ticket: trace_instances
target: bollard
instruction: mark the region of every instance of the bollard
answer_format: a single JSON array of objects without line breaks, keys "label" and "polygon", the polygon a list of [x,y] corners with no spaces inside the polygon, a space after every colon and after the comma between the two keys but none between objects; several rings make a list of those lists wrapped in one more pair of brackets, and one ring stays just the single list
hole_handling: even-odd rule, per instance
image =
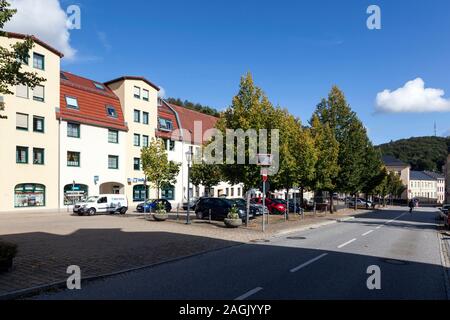
[{"label": "bollard", "polygon": [[209,209],[209,221],[210,225],[212,221],[211,218],[211,209]]},{"label": "bollard", "polygon": [[179,213],[180,205],[178,202],[177,207],[177,212],[176,217],[178,218],[176,218],[178,222],[179,220]]}]

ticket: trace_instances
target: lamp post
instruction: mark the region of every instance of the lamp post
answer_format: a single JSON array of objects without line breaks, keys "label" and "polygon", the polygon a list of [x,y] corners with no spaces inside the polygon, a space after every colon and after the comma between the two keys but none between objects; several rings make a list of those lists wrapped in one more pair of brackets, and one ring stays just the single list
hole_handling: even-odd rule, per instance
[{"label": "lamp post", "polygon": [[188,205],[187,206],[186,223],[188,226],[191,222],[190,221],[190,188],[189,190],[190,184],[190,168],[193,155],[193,152],[189,149],[186,153],[187,167],[188,165],[187,172],[187,201]]}]

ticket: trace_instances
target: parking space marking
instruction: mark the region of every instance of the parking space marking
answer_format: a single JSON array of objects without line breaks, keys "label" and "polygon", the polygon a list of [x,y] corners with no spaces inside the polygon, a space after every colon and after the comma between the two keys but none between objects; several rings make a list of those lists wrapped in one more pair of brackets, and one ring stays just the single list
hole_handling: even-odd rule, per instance
[{"label": "parking space marking", "polygon": [[241,300],[244,300],[260,291],[264,289],[262,287],[258,287],[256,288],[255,288],[238,297],[235,299],[233,299],[237,301]]},{"label": "parking space marking", "polygon": [[345,243],[340,245],[341,246],[338,246],[339,249],[344,247],[352,243],[358,239],[355,238]]},{"label": "parking space marking", "polygon": [[319,260],[328,255],[328,253],[325,253],[321,255],[302,264],[290,270],[291,273],[294,273],[303,268]]},{"label": "parking space marking", "polygon": [[362,236],[366,236],[375,231],[373,230],[371,230],[363,234],[362,235]]}]

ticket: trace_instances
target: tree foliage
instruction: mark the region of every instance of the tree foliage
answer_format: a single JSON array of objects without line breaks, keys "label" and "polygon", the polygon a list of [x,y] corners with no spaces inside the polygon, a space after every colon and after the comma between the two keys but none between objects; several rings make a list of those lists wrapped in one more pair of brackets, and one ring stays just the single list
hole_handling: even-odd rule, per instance
[{"label": "tree foliage", "polygon": [[450,147],[450,137],[418,137],[388,142],[390,143],[383,144],[377,147],[383,155],[390,155],[395,157],[406,163],[410,163],[412,170],[421,171],[425,171],[425,170],[437,172],[442,172],[442,168],[446,161],[448,155],[448,151]]},{"label": "tree foliage", "polygon": [[[22,62],[26,61],[30,58],[29,53],[34,45],[33,39],[30,37],[26,37],[23,41],[19,41],[7,48],[0,46],[0,94],[13,94],[9,86],[26,85],[33,88],[47,79],[40,77],[34,72],[27,72],[22,70]],[[6,22],[10,20],[16,12],[16,10],[11,8],[9,3],[5,0],[0,0],[0,36],[5,36],[8,34],[2,30]]]},{"label": "tree foliage", "polygon": [[182,100],[179,98],[166,98],[168,99],[164,99],[169,103],[184,107],[191,110],[198,111],[205,114],[214,116],[219,117],[220,115],[219,111],[216,109],[212,107],[198,103],[194,103],[187,100]]},{"label": "tree foliage", "polygon": [[189,177],[192,184],[196,186],[203,185],[205,188],[206,193],[208,193],[210,189],[214,186],[219,184],[222,180],[221,168],[217,165],[209,164],[203,163],[196,163],[191,166]]},{"label": "tree foliage", "polygon": [[142,148],[141,155],[142,167],[147,179],[157,190],[157,196],[159,197],[161,188],[171,185],[176,183],[176,179],[180,169],[180,164],[168,160],[168,156],[163,141],[159,139],[152,139],[150,146]]}]

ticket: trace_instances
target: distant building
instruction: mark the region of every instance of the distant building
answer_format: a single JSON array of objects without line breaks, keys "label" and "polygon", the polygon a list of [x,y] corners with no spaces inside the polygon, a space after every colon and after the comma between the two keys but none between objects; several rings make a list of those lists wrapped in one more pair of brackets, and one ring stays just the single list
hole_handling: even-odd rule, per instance
[{"label": "distant building", "polygon": [[398,175],[406,188],[401,197],[403,199],[412,199],[411,193],[410,186],[410,165],[403,162],[399,160],[392,156],[383,156],[382,159],[385,166],[388,171]]},{"label": "distant building", "polygon": [[444,197],[443,192],[445,184],[444,177],[439,174],[427,171],[410,171],[410,186],[409,184],[411,198],[416,198],[424,202],[435,203],[444,203]]},{"label": "distant building", "polygon": [[447,158],[446,163],[444,167],[444,171],[445,183],[445,203],[450,203],[450,153]]}]

